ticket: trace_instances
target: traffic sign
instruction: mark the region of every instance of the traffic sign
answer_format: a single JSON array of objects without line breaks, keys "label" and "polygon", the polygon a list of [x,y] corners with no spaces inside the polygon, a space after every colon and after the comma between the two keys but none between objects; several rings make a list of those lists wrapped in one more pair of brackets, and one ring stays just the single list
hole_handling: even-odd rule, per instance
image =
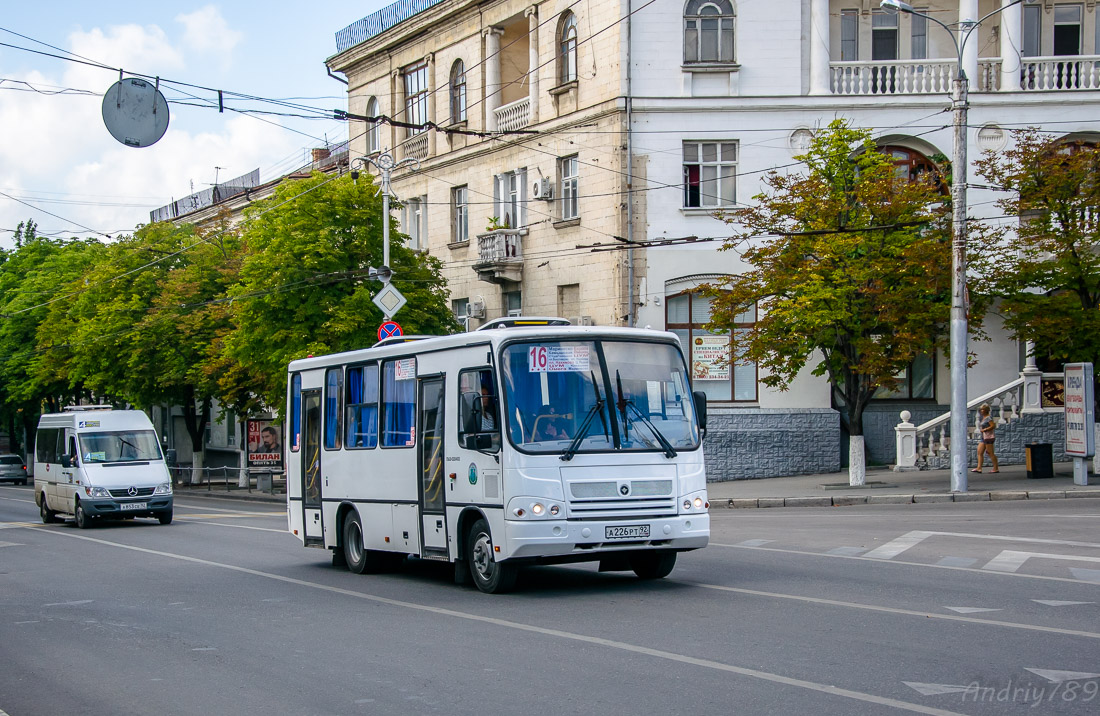
[{"label": "traffic sign", "polygon": [[406,302],[405,297],[391,284],[387,283],[371,300],[383,311],[384,319],[389,320]]},{"label": "traffic sign", "polygon": [[403,335],[403,331],[400,325],[393,321],[386,320],[381,324],[378,330],[378,338],[380,341],[392,337],[399,337]]}]

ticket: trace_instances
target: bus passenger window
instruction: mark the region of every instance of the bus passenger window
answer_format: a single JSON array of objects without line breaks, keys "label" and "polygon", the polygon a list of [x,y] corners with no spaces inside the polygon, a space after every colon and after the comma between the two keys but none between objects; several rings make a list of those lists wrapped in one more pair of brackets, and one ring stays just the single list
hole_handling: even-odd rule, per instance
[{"label": "bus passenger window", "polygon": [[382,409],[382,447],[410,447],[415,444],[416,396],[416,358],[411,358],[387,361],[383,364]]},{"label": "bus passenger window", "polygon": [[341,413],[340,406],[343,376],[342,369],[336,368],[326,371],[324,422],[325,426],[324,445],[326,449],[339,449],[341,445]]},{"label": "bus passenger window", "polygon": [[347,372],[346,400],[346,437],[345,444],[347,448],[376,448],[378,437],[378,366],[373,364],[349,368]]}]

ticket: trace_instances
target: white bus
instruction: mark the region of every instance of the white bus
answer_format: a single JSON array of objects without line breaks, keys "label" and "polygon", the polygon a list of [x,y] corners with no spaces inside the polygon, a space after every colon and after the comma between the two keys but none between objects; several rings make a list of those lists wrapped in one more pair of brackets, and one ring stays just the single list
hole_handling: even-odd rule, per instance
[{"label": "white bus", "polygon": [[570,326],[564,319],[513,319],[497,320],[471,333],[416,339],[390,339],[367,349],[292,361],[288,373],[288,518],[290,531],[307,546],[332,549],[334,562],[359,573],[385,570],[409,555],[455,563],[456,582],[470,577],[483,592],[504,592],[513,586],[518,564],[600,561],[602,570],[632,570],[641,578],[659,578],[671,573],[678,552],[705,547],[709,538],[709,511],[701,436],[705,429],[705,401],[701,393],[693,396],[683,355],[676,335],[652,330]]}]

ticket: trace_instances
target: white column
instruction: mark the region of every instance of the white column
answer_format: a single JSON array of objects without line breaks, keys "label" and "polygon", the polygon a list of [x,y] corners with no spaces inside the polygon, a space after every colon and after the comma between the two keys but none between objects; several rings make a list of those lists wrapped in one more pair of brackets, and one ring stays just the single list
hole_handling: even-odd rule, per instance
[{"label": "white column", "polygon": [[810,81],[809,94],[814,95],[826,95],[831,93],[830,80],[830,35],[829,0],[811,0],[809,41],[810,45]]},{"label": "white column", "polygon": [[1025,366],[1021,374],[1024,379],[1023,392],[1020,413],[1044,413],[1042,406],[1042,373],[1037,366],[1035,356],[1035,344],[1031,341],[1027,341],[1025,345],[1025,353],[1026,359]]},{"label": "white column", "polygon": [[529,72],[528,76],[529,88],[529,125],[537,124],[539,113],[539,66],[538,19],[537,6],[533,5],[526,9],[525,13],[528,17],[529,27],[528,41],[529,45]]},{"label": "white column", "polygon": [[[405,119],[404,110],[404,93],[401,70],[393,70],[391,74],[391,102],[390,117],[397,118]],[[396,153],[399,142],[404,139],[406,130],[397,127],[391,124],[389,128],[390,140],[389,149]]]},{"label": "white column", "polygon": [[[963,59],[962,66],[971,86],[976,89],[979,85],[978,70],[978,52],[981,41],[979,35],[981,30],[975,30],[963,48]],[[958,41],[962,43],[966,34],[962,27],[964,21],[976,21],[980,17],[978,11],[978,0],[959,0],[959,18],[960,26]]]},{"label": "white column", "polygon": [[895,427],[896,439],[896,460],[893,470],[898,472],[917,470],[917,460],[918,456],[916,451],[917,439],[916,426],[910,422],[911,415],[910,411],[901,411],[900,416],[902,421]]},{"label": "white column", "polygon": [[486,78],[485,97],[485,126],[488,131],[497,131],[497,125],[495,110],[501,105],[501,72],[500,39],[503,32],[500,28],[490,27],[484,31],[485,41],[485,74]]},{"label": "white column", "polygon": [[1000,43],[1000,50],[1001,66],[999,91],[1003,92],[1020,91],[1022,57],[1021,48],[1022,22],[1022,10],[1020,4],[1012,4],[1014,0],[1001,0]]}]

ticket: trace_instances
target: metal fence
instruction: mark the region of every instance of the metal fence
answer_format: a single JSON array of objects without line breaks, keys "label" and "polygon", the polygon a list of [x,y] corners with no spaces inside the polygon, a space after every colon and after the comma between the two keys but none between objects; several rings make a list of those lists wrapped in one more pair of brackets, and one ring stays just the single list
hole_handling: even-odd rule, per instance
[{"label": "metal fence", "polygon": [[211,188],[196,193],[150,212],[150,222],[168,221],[196,210],[208,207],[244,192],[259,185],[259,168],[250,173],[225,182],[216,184]]},{"label": "metal fence", "polygon": [[[250,473],[247,468],[231,467],[206,467],[197,469],[187,465],[178,465],[170,468],[174,487],[194,490],[204,488],[208,491],[218,491],[231,492],[235,491],[258,492],[273,494],[286,494],[286,478],[284,473]],[[199,482],[194,482],[194,475],[196,471],[200,473]]]}]

